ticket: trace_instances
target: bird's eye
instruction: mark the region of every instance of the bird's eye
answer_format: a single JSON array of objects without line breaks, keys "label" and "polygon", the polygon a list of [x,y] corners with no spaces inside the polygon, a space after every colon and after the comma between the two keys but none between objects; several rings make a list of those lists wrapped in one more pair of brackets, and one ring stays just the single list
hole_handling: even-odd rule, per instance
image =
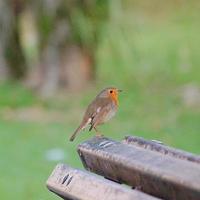
[{"label": "bird's eye", "polygon": [[111,95],[113,92],[113,90],[110,90]]}]

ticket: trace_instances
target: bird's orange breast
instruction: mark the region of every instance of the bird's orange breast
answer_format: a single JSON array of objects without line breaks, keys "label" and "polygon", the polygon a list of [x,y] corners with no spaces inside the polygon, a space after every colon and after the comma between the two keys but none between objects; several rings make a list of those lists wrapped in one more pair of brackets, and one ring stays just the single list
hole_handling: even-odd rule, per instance
[{"label": "bird's orange breast", "polygon": [[117,91],[112,91],[114,92],[110,94],[111,99],[112,99],[117,106],[118,106],[119,102],[118,101],[118,95]]}]

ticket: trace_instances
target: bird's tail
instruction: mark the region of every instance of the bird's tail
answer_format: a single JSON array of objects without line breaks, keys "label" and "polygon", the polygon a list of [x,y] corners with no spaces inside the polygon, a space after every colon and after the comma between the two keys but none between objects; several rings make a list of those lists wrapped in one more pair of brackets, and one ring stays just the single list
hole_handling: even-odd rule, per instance
[{"label": "bird's tail", "polygon": [[81,131],[82,127],[83,126],[79,126],[75,131],[71,137],[70,136],[70,141],[73,141],[78,133]]}]

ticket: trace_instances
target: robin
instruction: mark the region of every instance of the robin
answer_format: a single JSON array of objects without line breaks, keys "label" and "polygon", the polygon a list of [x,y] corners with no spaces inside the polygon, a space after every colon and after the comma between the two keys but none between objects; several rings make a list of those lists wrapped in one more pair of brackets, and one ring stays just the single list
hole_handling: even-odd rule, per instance
[{"label": "robin", "polygon": [[106,122],[112,118],[115,115],[118,108],[118,93],[122,91],[114,87],[110,87],[102,90],[96,97],[89,105],[87,108],[81,123],[79,127],[75,130],[74,134],[70,137],[70,141],[73,141],[78,133],[84,129],[89,125],[90,125],[89,131],[92,131],[90,130],[94,129],[98,137],[100,135],[97,129],[97,126]]}]

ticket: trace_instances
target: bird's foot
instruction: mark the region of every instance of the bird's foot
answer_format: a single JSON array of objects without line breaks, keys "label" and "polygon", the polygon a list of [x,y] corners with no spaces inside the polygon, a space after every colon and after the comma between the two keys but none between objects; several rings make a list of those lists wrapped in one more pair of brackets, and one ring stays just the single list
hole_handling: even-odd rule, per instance
[{"label": "bird's foot", "polygon": [[100,138],[104,137],[104,135],[98,132],[97,134],[96,132],[96,137]]},{"label": "bird's foot", "polygon": [[103,137],[103,134],[102,134],[98,131],[96,127],[94,127],[94,129],[96,133],[96,137],[100,138]]}]

